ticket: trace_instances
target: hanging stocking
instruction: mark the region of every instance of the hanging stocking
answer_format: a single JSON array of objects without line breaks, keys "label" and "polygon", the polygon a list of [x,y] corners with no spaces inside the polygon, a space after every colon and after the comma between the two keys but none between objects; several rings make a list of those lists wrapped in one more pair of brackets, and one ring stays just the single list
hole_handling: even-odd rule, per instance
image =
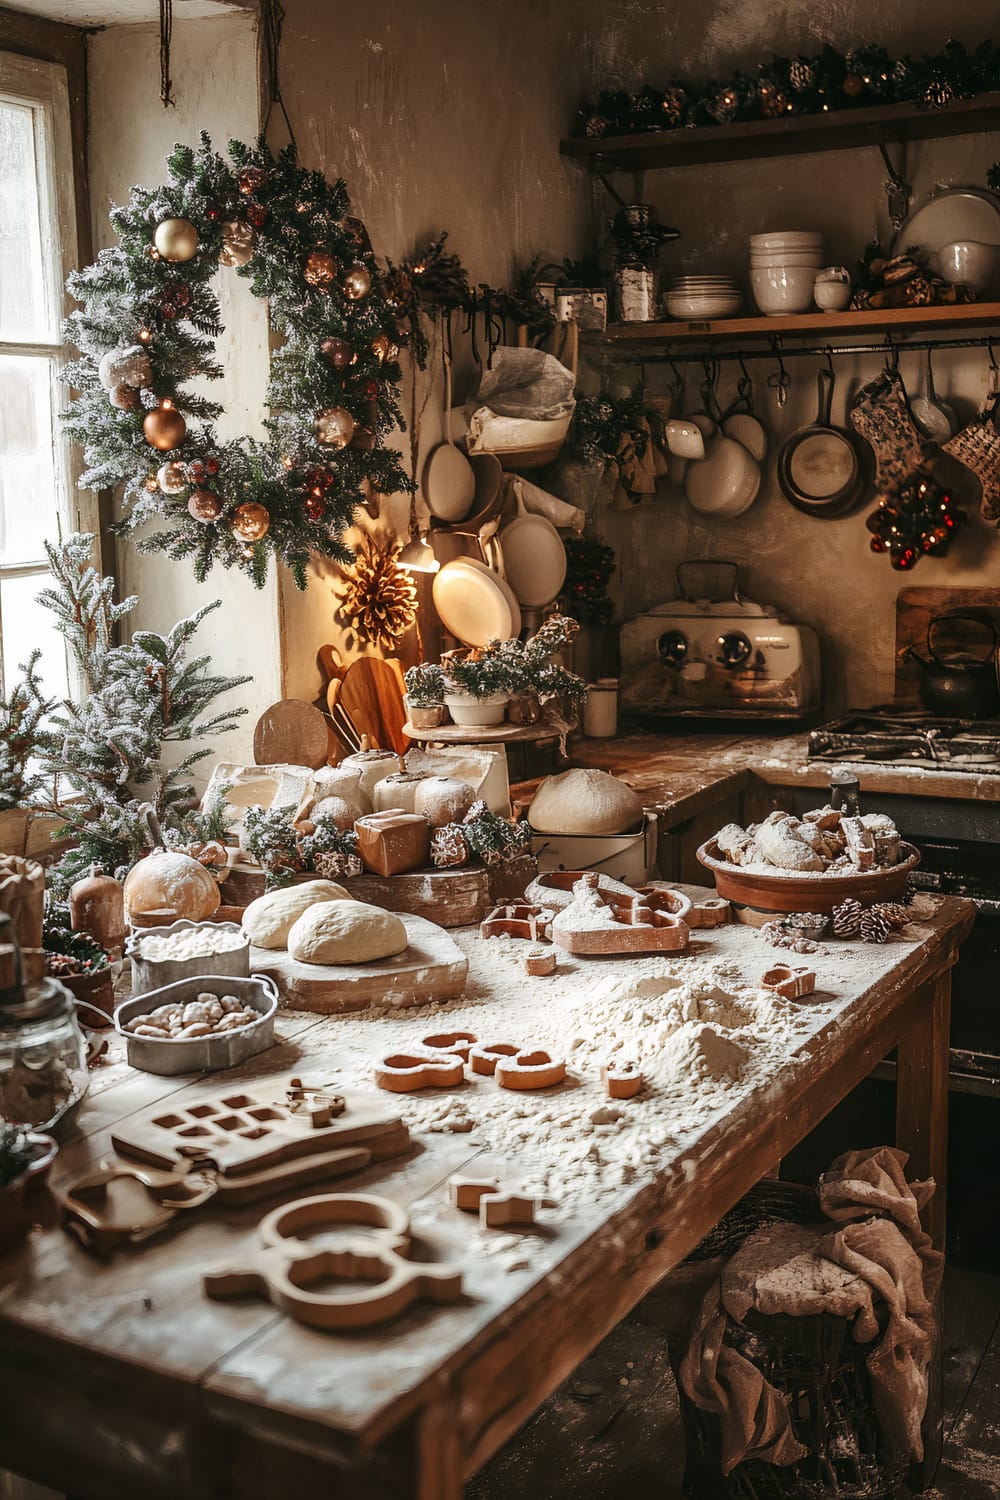
[{"label": "hanging stocking", "polygon": [[903,383],[896,370],[887,369],[860,391],[850,415],[851,425],[869,444],[875,456],[875,486],[879,492],[888,496],[894,495],[923,461],[927,446],[912,417]]},{"label": "hanging stocking", "polygon": [[943,450],[979,478],[982,490],[980,513],[988,520],[1000,523],[1000,438],[995,421],[1000,403],[1000,397],[993,395],[988,400],[977,417],[945,444]]}]

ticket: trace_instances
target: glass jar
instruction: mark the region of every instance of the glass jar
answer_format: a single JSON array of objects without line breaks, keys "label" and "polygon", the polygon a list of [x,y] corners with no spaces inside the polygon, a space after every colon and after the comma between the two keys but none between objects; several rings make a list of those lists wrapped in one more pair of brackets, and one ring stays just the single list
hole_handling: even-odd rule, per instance
[{"label": "glass jar", "polygon": [[78,1023],[73,996],[65,986],[53,979],[43,979],[18,991],[7,991],[0,999],[0,1118],[43,1131],[69,1128],[88,1089],[87,1048]]}]

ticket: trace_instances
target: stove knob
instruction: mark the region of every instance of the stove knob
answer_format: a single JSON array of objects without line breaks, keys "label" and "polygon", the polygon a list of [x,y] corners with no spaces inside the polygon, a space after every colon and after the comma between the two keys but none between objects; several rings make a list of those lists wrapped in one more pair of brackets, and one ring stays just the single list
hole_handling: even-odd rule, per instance
[{"label": "stove knob", "polygon": [[689,643],[685,635],[680,630],[671,630],[664,633],[659,637],[657,645],[660,658],[663,663],[670,666],[680,666],[688,656],[689,650]]},{"label": "stove knob", "polygon": [[752,653],[752,644],[744,633],[736,631],[726,633],[718,638],[719,654],[718,660],[728,668],[735,669],[743,666]]}]

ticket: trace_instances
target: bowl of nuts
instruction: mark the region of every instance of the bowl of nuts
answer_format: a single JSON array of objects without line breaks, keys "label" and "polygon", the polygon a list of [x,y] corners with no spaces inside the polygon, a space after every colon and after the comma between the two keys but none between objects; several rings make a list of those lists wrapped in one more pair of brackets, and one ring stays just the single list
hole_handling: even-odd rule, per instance
[{"label": "bowl of nuts", "polygon": [[125,1041],[127,1060],[133,1067],[162,1076],[211,1071],[236,1066],[274,1044],[274,1021],[278,1003],[278,991],[268,976],[238,977],[201,974],[184,979],[122,1002],[115,1011],[115,1028]]}]

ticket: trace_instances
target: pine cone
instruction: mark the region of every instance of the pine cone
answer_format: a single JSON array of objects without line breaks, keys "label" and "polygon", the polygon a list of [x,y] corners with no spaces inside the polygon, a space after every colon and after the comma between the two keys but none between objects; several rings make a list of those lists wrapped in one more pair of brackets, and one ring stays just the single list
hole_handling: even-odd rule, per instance
[{"label": "pine cone", "polygon": [[488,802],[484,799],[477,799],[471,806],[465,816],[464,823],[471,824],[489,812],[489,807]]},{"label": "pine cone", "polygon": [[860,923],[863,911],[859,902],[849,898],[832,910],[832,925],[834,934],[839,938],[852,939],[858,937],[860,932]]},{"label": "pine cone", "polygon": [[880,944],[886,942],[892,930],[890,923],[878,906],[861,912],[859,931],[859,935],[862,942]]},{"label": "pine cone", "polygon": [[795,92],[802,92],[811,87],[815,78],[815,73],[811,64],[799,59],[792,63],[789,73],[789,80]]},{"label": "pine cone", "polygon": [[363,870],[363,863],[357,855],[344,853],[337,851],[326,851],[316,856],[314,862],[315,872],[324,878],[334,880],[361,874]]},{"label": "pine cone", "polygon": [[902,903],[888,902],[879,904],[875,909],[884,916],[893,930],[898,930],[905,926],[910,919],[908,907]]}]

